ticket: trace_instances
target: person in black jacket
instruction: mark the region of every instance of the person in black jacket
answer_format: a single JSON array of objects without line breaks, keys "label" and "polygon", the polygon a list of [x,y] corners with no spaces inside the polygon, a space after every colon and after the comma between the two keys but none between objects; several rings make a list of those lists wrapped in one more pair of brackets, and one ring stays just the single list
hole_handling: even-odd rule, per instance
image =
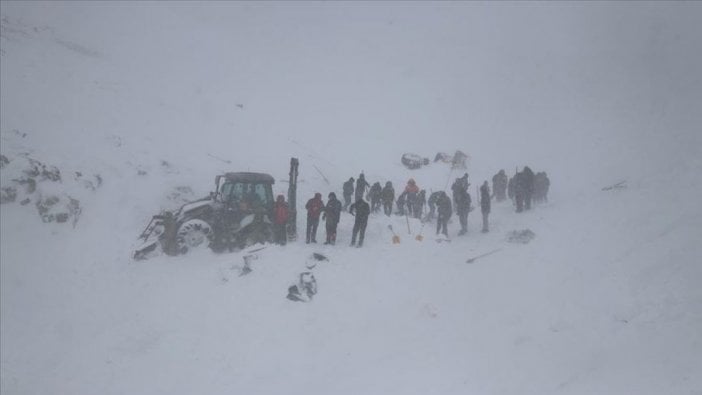
[{"label": "person in black jacket", "polygon": [[375,213],[379,211],[381,204],[380,204],[382,188],[379,182],[375,182],[369,191],[368,195],[368,199],[371,203],[371,211]]},{"label": "person in black jacket", "polygon": [[483,223],[482,233],[486,233],[489,231],[488,220],[488,216],[491,210],[490,193],[489,186],[486,180],[480,188],[480,200]]},{"label": "person in black jacket", "polygon": [[532,170],[527,166],[525,166],[522,172],[523,173],[525,190],[524,199],[525,209],[530,210],[532,205],[532,201],[534,189],[534,174]]},{"label": "person in black jacket", "polygon": [[323,244],[329,244],[334,245],[336,240],[337,226],[340,220],[341,206],[341,202],[336,197],[335,193],[331,192],[328,196],[328,202],[321,217],[326,221],[326,242]]},{"label": "person in black jacket", "polygon": [[362,199],[370,185],[366,180],[364,174],[362,172],[356,182],[355,196],[355,200]]},{"label": "person in black jacket", "polygon": [[503,168],[499,172],[492,177],[493,191],[497,202],[500,202],[506,199],[506,192],[508,184],[508,179]]},{"label": "person in black jacket", "polygon": [[385,215],[390,216],[392,213],[393,204],[395,196],[395,192],[391,182],[387,181],[385,186],[382,190],[381,194],[381,198],[383,203],[383,207]]},{"label": "person in black jacket", "polygon": [[343,190],[344,204],[343,208],[345,212],[346,211],[351,203],[351,199],[354,193],[354,178],[350,177],[348,181],[346,181],[343,185]]},{"label": "person in black jacket", "polygon": [[427,202],[429,208],[429,212],[427,218],[428,221],[432,221],[436,216],[436,207],[438,200],[441,195],[442,191],[438,191],[430,194],[429,198]]},{"label": "person in black jacket", "polygon": [[362,247],[366,228],[367,227],[368,217],[370,213],[370,206],[362,198],[355,201],[356,202],[350,206],[349,212],[353,215],[355,215],[355,221],[353,229],[351,245],[353,247],[356,243],[357,235],[359,240],[357,247]]},{"label": "person in black jacket", "polygon": [[311,242],[316,244],[316,235],[319,222],[320,216],[324,208],[324,204],[320,193],[316,193],[312,199],[309,199],[305,206],[307,210],[307,222],[306,243],[308,244]]},{"label": "person in black jacket", "polygon": [[452,214],[452,207],[451,200],[445,192],[441,191],[441,193],[437,201],[437,227],[436,234],[442,233],[448,238],[447,224]]}]

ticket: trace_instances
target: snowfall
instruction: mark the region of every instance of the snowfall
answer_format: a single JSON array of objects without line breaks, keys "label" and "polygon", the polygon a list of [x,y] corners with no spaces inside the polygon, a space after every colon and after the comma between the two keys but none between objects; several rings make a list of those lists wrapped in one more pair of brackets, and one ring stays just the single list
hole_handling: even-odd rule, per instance
[{"label": "snowfall", "polygon": [[[262,3],[2,2],[0,32],[2,189],[0,255],[1,394],[702,394],[702,43],[702,3]],[[304,203],[316,193],[341,195],[342,182],[363,172],[371,183],[391,181],[399,191],[411,177],[426,191],[443,190],[467,171],[475,205],[475,188],[502,168],[510,175],[526,165],[550,175],[549,201],[517,215],[511,202],[493,202],[489,233],[480,233],[479,208],[468,216],[468,234],[460,237],[456,215],[449,224],[450,242],[436,242],[435,224],[372,213],[363,248],[349,247],[354,217],[342,214],[337,245],[304,244]],[[274,194],[287,194],[291,157],[299,158],[297,241],[256,251],[244,276],[244,251],[217,254],[205,248],[175,257],[160,255],[138,262],[131,258],[139,235],[153,215],[210,194],[216,175],[231,171],[267,172],[275,177]],[[414,171],[399,162],[406,151],[429,158],[458,150],[470,155],[465,171],[437,161]],[[319,291],[307,304],[286,299],[288,288],[306,271],[313,272]],[[536,235],[529,243],[510,243],[509,232],[529,229]],[[312,253],[325,254],[327,261],[312,260]],[[401,242],[393,245],[391,224]],[[469,264],[469,258],[498,250]],[[323,223],[316,238],[324,241]]]}]

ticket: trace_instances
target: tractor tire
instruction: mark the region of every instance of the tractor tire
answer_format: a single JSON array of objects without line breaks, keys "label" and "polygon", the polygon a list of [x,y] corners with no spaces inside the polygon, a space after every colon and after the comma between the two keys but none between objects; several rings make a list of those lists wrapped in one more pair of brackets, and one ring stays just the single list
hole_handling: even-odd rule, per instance
[{"label": "tractor tire", "polygon": [[206,221],[198,219],[192,219],[186,221],[180,225],[176,234],[176,242],[179,253],[184,254],[191,250],[209,246],[213,238],[214,234],[211,226]]}]

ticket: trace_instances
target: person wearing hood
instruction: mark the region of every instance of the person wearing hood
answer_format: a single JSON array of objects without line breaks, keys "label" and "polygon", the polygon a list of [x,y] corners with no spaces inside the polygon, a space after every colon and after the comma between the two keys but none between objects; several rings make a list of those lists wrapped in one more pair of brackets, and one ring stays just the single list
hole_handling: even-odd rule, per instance
[{"label": "person wearing hood", "polygon": [[505,201],[506,197],[506,192],[508,184],[508,178],[503,168],[499,172],[492,177],[493,192],[495,196],[497,202]]},{"label": "person wearing hood", "polygon": [[413,178],[410,178],[407,183],[405,189],[403,193],[405,196],[405,203],[407,214],[414,217],[414,210],[416,206],[416,202],[420,189]]},{"label": "person wearing hood", "polygon": [[390,216],[392,213],[393,204],[395,197],[395,192],[391,182],[387,181],[384,188],[382,190],[381,194],[381,198],[385,215]]},{"label": "person wearing hood", "polygon": [[351,245],[352,246],[356,245],[357,235],[359,240],[357,247],[362,247],[364,239],[365,232],[367,225],[368,219],[370,212],[370,205],[361,198],[356,201],[355,203],[350,206],[349,212],[355,216],[355,221],[353,229]]},{"label": "person wearing hood", "polygon": [[276,243],[281,245],[285,245],[287,241],[287,234],[286,230],[287,226],[287,222],[289,217],[289,210],[287,202],[285,202],[285,197],[281,194],[277,196],[277,199],[274,205],[274,238]]},{"label": "person wearing hood", "polygon": [[341,202],[336,197],[335,193],[331,192],[328,196],[328,202],[321,217],[326,221],[326,240],[324,244],[329,244],[334,245],[336,240],[337,230],[337,226],[340,220],[341,206]]},{"label": "person wearing hood", "polygon": [[436,233],[438,236],[440,232],[442,234],[448,238],[447,224],[452,214],[452,206],[451,201],[447,194],[443,191],[440,191],[440,194],[437,200],[437,212],[438,212]]},{"label": "person wearing hood", "polygon": [[307,215],[307,222],[306,243],[308,244],[311,242],[316,244],[316,235],[320,217],[321,214],[324,209],[324,204],[321,197],[321,193],[315,193],[315,196],[306,203]]},{"label": "person wearing hood", "polygon": [[364,174],[362,172],[356,182],[355,197],[356,201],[363,198],[366,192],[366,191],[368,187],[369,189],[370,185],[366,180]]},{"label": "person wearing hood", "polygon": [[380,204],[382,188],[380,182],[375,182],[369,191],[367,197],[369,201],[370,199],[371,205],[371,211],[374,213],[380,211],[381,202]]}]

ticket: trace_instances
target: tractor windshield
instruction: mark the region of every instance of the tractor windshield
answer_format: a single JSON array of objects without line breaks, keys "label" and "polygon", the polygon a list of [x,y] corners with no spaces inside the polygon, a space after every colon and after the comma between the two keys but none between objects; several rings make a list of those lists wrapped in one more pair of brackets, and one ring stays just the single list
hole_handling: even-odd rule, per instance
[{"label": "tractor windshield", "polygon": [[243,204],[249,207],[258,207],[262,206],[267,207],[271,206],[273,202],[272,189],[270,184],[260,183],[231,182],[227,181],[221,187],[221,194],[223,202]]}]

